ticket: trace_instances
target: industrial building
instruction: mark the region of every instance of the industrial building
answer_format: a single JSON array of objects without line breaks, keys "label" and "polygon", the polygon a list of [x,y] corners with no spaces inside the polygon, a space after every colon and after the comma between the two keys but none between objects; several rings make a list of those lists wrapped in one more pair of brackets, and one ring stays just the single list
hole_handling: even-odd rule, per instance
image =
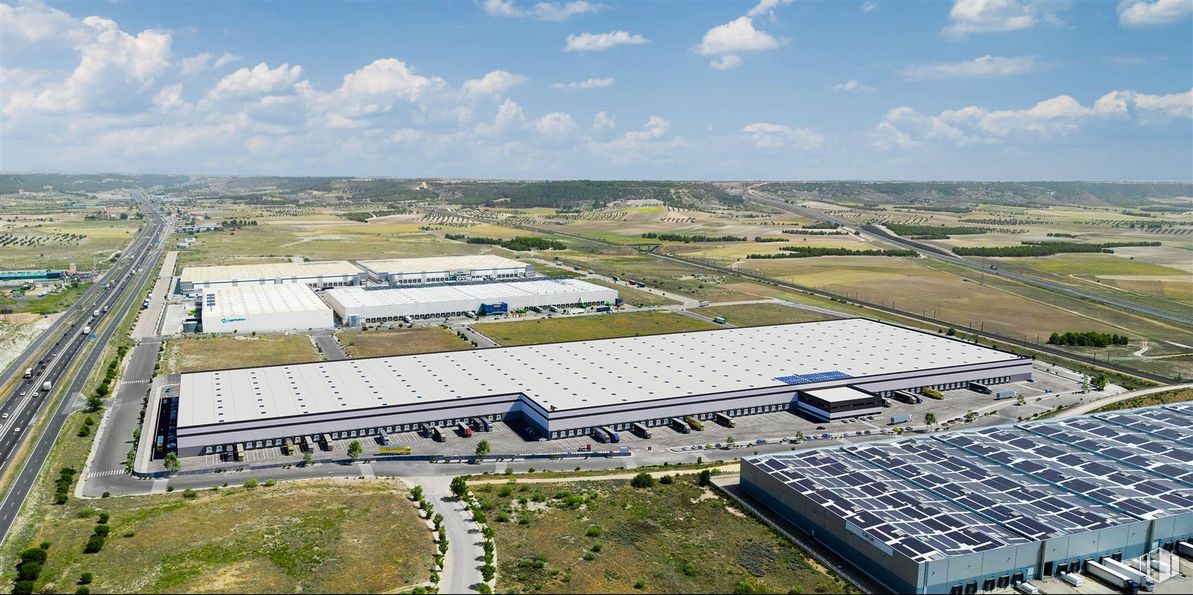
[{"label": "industrial building", "polygon": [[797,409],[815,419],[823,421],[829,421],[842,418],[881,413],[883,405],[882,398],[874,394],[866,392],[850,386],[841,386],[837,387],[802,391],[797,402]]},{"label": "industrial building", "polygon": [[301,283],[319,289],[363,284],[367,274],[358,267],[347,261],[322,261],[318,262],[283,262],[258,264],[193,267],[184,267],[179,277],[178,292],[190,295],[201,289],[232,286]]},{"label": "industrial building", "polygon": [[489,306],[495,312],[513,311],[534,307],[565,306],[612,303],[619,297],[616,290],[575,279],[541,279],[528,281],[370,289],[359,287],[337,288],[326,291],[323,296],[345,327],[379,323],[407,318],[413,319],[438,318],[476,313]]},{"label": "industrial building", "polygon": [[535,276],[532,264],[493,255],[459,256],[358,261],[367,270],[370,281],[397,287],[466,282],[505,281]]},{"label": "industrial building", "polygon": [[311,287],[302,283],[284,283],[267,285],[219,286],[202,289],[198,300],[202,331],[210,333],[238,333],[303,331],[334,328],[333,311],[319,298]]},{"label": "industrial building", "polygon": [[743,458],[740,484],[746,494],[781,515],[894,592],[967,594],[1003,590],[1019,582],[1083,570],[1084,561],[1134,558],[1161,547],[1170,550],[1193,533],[1193,406],[1176,405],[947,433],[937,435]]},{"label": "industrial building", "polygon": [[333,439],[414,430],[423,424],[448,425],[476,416],[525,424],[532,434],[548,438],[588,435],[597,428],[628,429],[634,422],[657,427],[680,415],[709,420],[718,413],[733,416],[795,409],[800,393],[850,385],[873,395],[969,382],[1005,382],[1030,378],[1032,359],[933,334],[866,319],[849,319],[783,325],[727,329],[539,345],[190,373],[168,380],[179,383],[176,425],[155,429],[176,436],[180,456],[222,452],[237,445],[247,448],[274,447],[307,435],[329,434]]}]

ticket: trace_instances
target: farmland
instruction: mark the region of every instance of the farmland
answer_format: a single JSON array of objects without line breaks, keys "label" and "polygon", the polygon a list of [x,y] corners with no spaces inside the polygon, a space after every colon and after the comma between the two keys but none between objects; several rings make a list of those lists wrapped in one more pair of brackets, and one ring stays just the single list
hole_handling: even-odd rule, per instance
[{"label": "farmland", "polygon": [[696,308],[691,311],[710,318],[721,316],[725,318],[727,322],[736,326],[755,326],[829,320],[836,318],[821,313],[773,303],[769,304],[744,304]]},{"label": "farmland", "polygon": [[696,485],[695,476],[679,476],[673,483],[644,488],[632,488],[627,481],[576,481],[553,484],[479,485],[474,490],[496,533],[498,591],[608,593],[639,591],[648,593],[737,592],[851,592],[850,586],[833,578],[792,544],[708,489]]},{"label": "farmland", "polygon": [[475,329],[503,346],[509,346],[658,334],[662,333],[705,330],[719,327],[716,325],[673,313],[652,311],[608,314],[592,316],[566,317],[510,322],[484,323],[473,325]]},{"label": "farmland", "polygon": [[259,336],[228,336],[192,337],[168,340],[160,365],[162,374],[191,372],[205,370],[313,362],[322,360],[310,339],[304,335],[263,335]]}]

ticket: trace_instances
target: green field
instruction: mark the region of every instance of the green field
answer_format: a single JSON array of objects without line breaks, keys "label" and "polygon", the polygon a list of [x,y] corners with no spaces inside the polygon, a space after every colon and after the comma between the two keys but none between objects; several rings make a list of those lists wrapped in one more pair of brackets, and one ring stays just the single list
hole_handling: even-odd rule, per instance
[{"label": "green field", "polygon": [[1090,413],[1099,413],[1140,407],[1144,407],[1191,401],[1193,401],[1193,389],[1181,389],[1167,392],[1162,392],[1121,401],[1102,407]]},{"label": "green field", "polygon": [[853,592],[848,584],[834,579],[795,546],[708,489],[696,485],[694,476],[679,476],[673,484],[634,489],[625,480],[540,484],[478,485],[473,488],[496,534],[498,592],[595,593],[710,593]]},{"label": "green field", "polygon": [[[405,488],[398,482],[303,482],[174,493],[165,495],[82,500],[70,497],[65,504],[53,505],[54,481],[64,465],[80,470],[94,435],[77,437],[85,415],[79,412],[70,418],[2,551],[4,579],[13,580],[16,553],[45,542],[51,544],[35,592],[74,593],[78,579],[85,571],[94,574],[91,592],[143,592],[162,593],[223,592],[385,592],[428,580],[433,552],[431,535],[404,496]],[[85,544],[97,525],[100,512],[109,513],[110,534],[99,553],[82,553]],[[230,478],[241,483],[248,477]]]},{"label": "green field", "polygon": [[263,335],[259,336],[225,336],[177,338],[168,340],[161,362],[160,374],[192,372],[206,370],[314,362],[322,359],[308,337],[304,335]]},{"label": "green field", "polygon": [[835,317],[808,310],[777,304],[767,304],[746,304],[697,308],[690,311],[711,318],[721,316],[725,317],[728,323],[741,327],[769,325],[816,321],[837,319]]},{"label": "green field", "polygon": [[359,330],[347,330],[338,332],[336,337],[351,358],[404,355],[466,349],[470,347],[470,343],[458,337],[453,331],[440,327],[421,327],[419,328],[363,331]]},{"label": "green field", "polygon": [[53,222],[22,222],[0,226],[0,236],[11,236],[13,240],[0,247],[0,269],[66,269],[72,262],[81,270],[91,270],[93,263],[100,269],[106,269],[112,254],[121,251],[134,236],[140,224],[139,220],[83,221],[81,213],[55,213],[45,218],[52,218]]},{"label": "green field", "polygon": [[1038,270],[1060,275],[1100,276],[1107,275],[1129,275],[1152,276],[1189,275],[1186,272],[1173,268],[1137,260],[1102,254],[1065,254],[1046,257],[1024,259],[1023,264]]},{"label": "green field", "polygon": [[650,311],[531,320],[514,322],[474,324],[473,328],[503,346],[509,346],[646,335],[674,332],[705,330],[720,326],[669,312]]},{"label": "green field", "polygon": [[42,315],[51,314],[64,311],[77,301],[86,291],[92,283],[78,283],[50,294],[37,298],[26,300],[19,298],[6,298],[0,299],[0,308],[16,313],[25,312]]}]

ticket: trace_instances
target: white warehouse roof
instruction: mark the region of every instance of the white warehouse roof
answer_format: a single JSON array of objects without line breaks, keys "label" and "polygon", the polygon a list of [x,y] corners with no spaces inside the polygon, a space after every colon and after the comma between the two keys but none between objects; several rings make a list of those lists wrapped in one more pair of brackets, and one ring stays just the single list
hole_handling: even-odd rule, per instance
[{"label": "white warehouse roof", "polygon": [[466,300],[487,303],[505,302],[515,298],[534,295],[545,296],[583,292],[613,292],[616,298],[615,290],[576,279],[545,279],[529,281],[421,287],[374,289],[355,287],[333,288],[325,292],[330,301],[337,302],[348,309],[418,304],[430,304]]},{"label": "white warehouse roof", "polygon": [[869,399],[874,397],[871,394],[849,386],[837,387],[809,390],[805,393],[829,403],[837,403],[851,401],[861,399]]},{"label": "white warehouse roof", "polygon": [[841,320],[418,355],[192,373],[182,375],[179,427],[437,402],[487,395],[523,394],[549,411],[567,410],[814,382],[820,374],[835,380],[902,373],[1024,361],[1015,355],[931,334],[864,319]]},{"label": "white warehouse roof", "polygon": [[482,269],[494,269],[527,268],[530,264],[499,256],[488,254],[477,255],[395,259],[357,261],[361,266],[375,273],[396,274],[447,271],[468,271]]},{"label": "white warehouse roof", "polygon": [[330,312],[330,308],[322,301],[310,287],[304,284],[271,284],[267,285],[221,286],[202,289],[203,315],[220,317],[311,312]]},{"label": "white warehouse roof", "polygon": [[302,263],[284,262],[238,265],[227,265],[183,268],[179,279],[184,283],[213,283],[237,281],[251,281],[267,279],[276,279],[347,276],[361,275],[362,270],[348,261],[319,261]]}]

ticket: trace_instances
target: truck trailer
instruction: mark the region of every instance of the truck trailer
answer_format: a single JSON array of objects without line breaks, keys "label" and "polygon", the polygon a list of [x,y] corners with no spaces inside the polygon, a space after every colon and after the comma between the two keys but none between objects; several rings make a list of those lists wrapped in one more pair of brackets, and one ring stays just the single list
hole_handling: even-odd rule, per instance
[{"label": "truck trailer", "polygon": [[669,422],[673,429],[683,434],[687,434],[691,432],[691,428],[680,418],[671,418]]},{"label": "truck trailer", "polygon": [[634,423],[632,426],[633,431],[642,438],[647,439],[651,438],[651,433],[649,429],[643,424],[639,423]]},{"label": "truck trailer", "polygon": [[1129,592],[1137,590],[1138,586],[1135,580],[1095,561],[1088,559],[1085,563],[1085,573],[1094,577],[1114,587],[1125,590]]},{"label": "truck trailer", "polygon": [[1146,591],[1153,591],[1155,586],[1155,581],[1149,577],[1146,573],[1141,572],[1119,561],[1109,557],[1102,557],[1101,564],[1135,581],[1140,588]]}]

